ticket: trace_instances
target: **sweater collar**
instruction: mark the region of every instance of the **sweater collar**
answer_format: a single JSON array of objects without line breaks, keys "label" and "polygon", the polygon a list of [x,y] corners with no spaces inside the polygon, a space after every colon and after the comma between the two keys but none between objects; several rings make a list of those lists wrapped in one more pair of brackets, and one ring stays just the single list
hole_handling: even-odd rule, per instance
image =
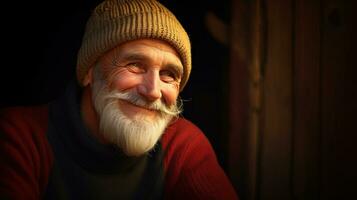
[{"label": "sweater collar", "polygon": [[71,81],[68,85],[63,96],[53,103],[52,108],[52,118],[54,119],[54,123],[56,127],[55,131],[58,132],[59,139],[63,143],[65,151],[80,165],[91,170],[103,170],[106,172],[116,171],[117,169],[130,168],[136,163],[145,158],[147,156],[135,157],[128,157],[118,148],[113,145],[106,145],[102,144],[93,136],[85,125],[80,112],[81,89],[75,81]]}]

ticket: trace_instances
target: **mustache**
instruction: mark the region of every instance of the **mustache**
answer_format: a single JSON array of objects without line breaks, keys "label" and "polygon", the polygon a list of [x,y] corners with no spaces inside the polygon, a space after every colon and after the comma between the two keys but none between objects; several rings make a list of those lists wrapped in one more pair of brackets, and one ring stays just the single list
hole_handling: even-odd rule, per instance
[{"label": "mustache", "polygon": [[168,106],[161,100],[157,100],[153,102],[149,102],[147,101],[142,97],[138,94],[133,91],[124,92],[112,91],[110,93],[106,95],[105,99],[109,101],[110,102],[115,102],[115,100],[124,100],[130,102],[130,103],[147,109],[154,110],[158,112],[163,115],[177,116],[178,115],[182,112],[182,103],[179,99],[175,104]]}]

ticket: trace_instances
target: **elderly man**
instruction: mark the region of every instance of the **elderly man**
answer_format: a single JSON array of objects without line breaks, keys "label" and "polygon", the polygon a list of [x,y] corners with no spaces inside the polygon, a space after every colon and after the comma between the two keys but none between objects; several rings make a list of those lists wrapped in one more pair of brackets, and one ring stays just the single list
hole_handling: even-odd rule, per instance
[{"label": "elderly man", "polygon": [[229,180],[218,163],[211,145],[202,132],[195,125],[179,116],[182,108],[178,96],[188,80],[191,69],[191,58],[189,37],[179,22],[169,10],[155,0],[106,0],[97,6],[88,20],[81,47],[78,52],[77,73],[77,82],[70,83],[64,95],[60,98],[43,106],[31,107],[15,107],[2,110],[0,117],[0,199],[177,199],[238,199]]}]

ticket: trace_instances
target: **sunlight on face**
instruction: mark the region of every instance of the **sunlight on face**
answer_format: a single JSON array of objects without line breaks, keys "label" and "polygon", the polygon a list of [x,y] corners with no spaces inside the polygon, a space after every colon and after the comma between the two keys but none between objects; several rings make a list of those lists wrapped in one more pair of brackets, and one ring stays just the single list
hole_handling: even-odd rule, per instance
[{"label": "sunlight on face", "polygon": [[[180,108],[175,104],[167,107],[160,98],[153,102],[148,102],[133,90],[123,92],[119,92],[115,89],[111,91],[108,88],[105,80],[104,80],[99,66],[95,66],[93,71],[94,79],[92,97],[94,104],[94,106],[99,116],[100,122],[100,131],[106,140],[118,146],[127,156],[139,156],[151,150],[160,138],[171,119],[177,116],[181,112]],[[133,106],[137,106],[155,113],[154,117],[144,112],[142,113],[137,113],[133,116],[128,116],[122,112],[122,106],[126,106],[119,103],[121,101],[128,102]]]}]

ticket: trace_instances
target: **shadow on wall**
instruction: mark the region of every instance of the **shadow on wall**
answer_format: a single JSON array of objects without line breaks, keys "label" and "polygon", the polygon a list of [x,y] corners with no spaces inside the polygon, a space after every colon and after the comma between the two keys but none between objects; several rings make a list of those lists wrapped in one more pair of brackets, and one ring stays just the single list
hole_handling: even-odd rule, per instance
[{"label": "shadow on wall", "polygon": [[217,154],[218,159],[224,169],[227,169],[227,156],[228,148],[227,144],[228,130],[228,73],[229,48],[228,43],[227,28],[230,21],[230,0],[221,1],[215,0],[205,1],[198,6],[192,6],[192,1],[184,0],[179,1],[165,0],[160,1],[167,6],[177,17],[182,23],[191,38],[193,62],[191,76],[189,81],[181,96],[185,101],[184,112],[183,116],[189,119],[198,125],[203,131],[211,142]]}]

